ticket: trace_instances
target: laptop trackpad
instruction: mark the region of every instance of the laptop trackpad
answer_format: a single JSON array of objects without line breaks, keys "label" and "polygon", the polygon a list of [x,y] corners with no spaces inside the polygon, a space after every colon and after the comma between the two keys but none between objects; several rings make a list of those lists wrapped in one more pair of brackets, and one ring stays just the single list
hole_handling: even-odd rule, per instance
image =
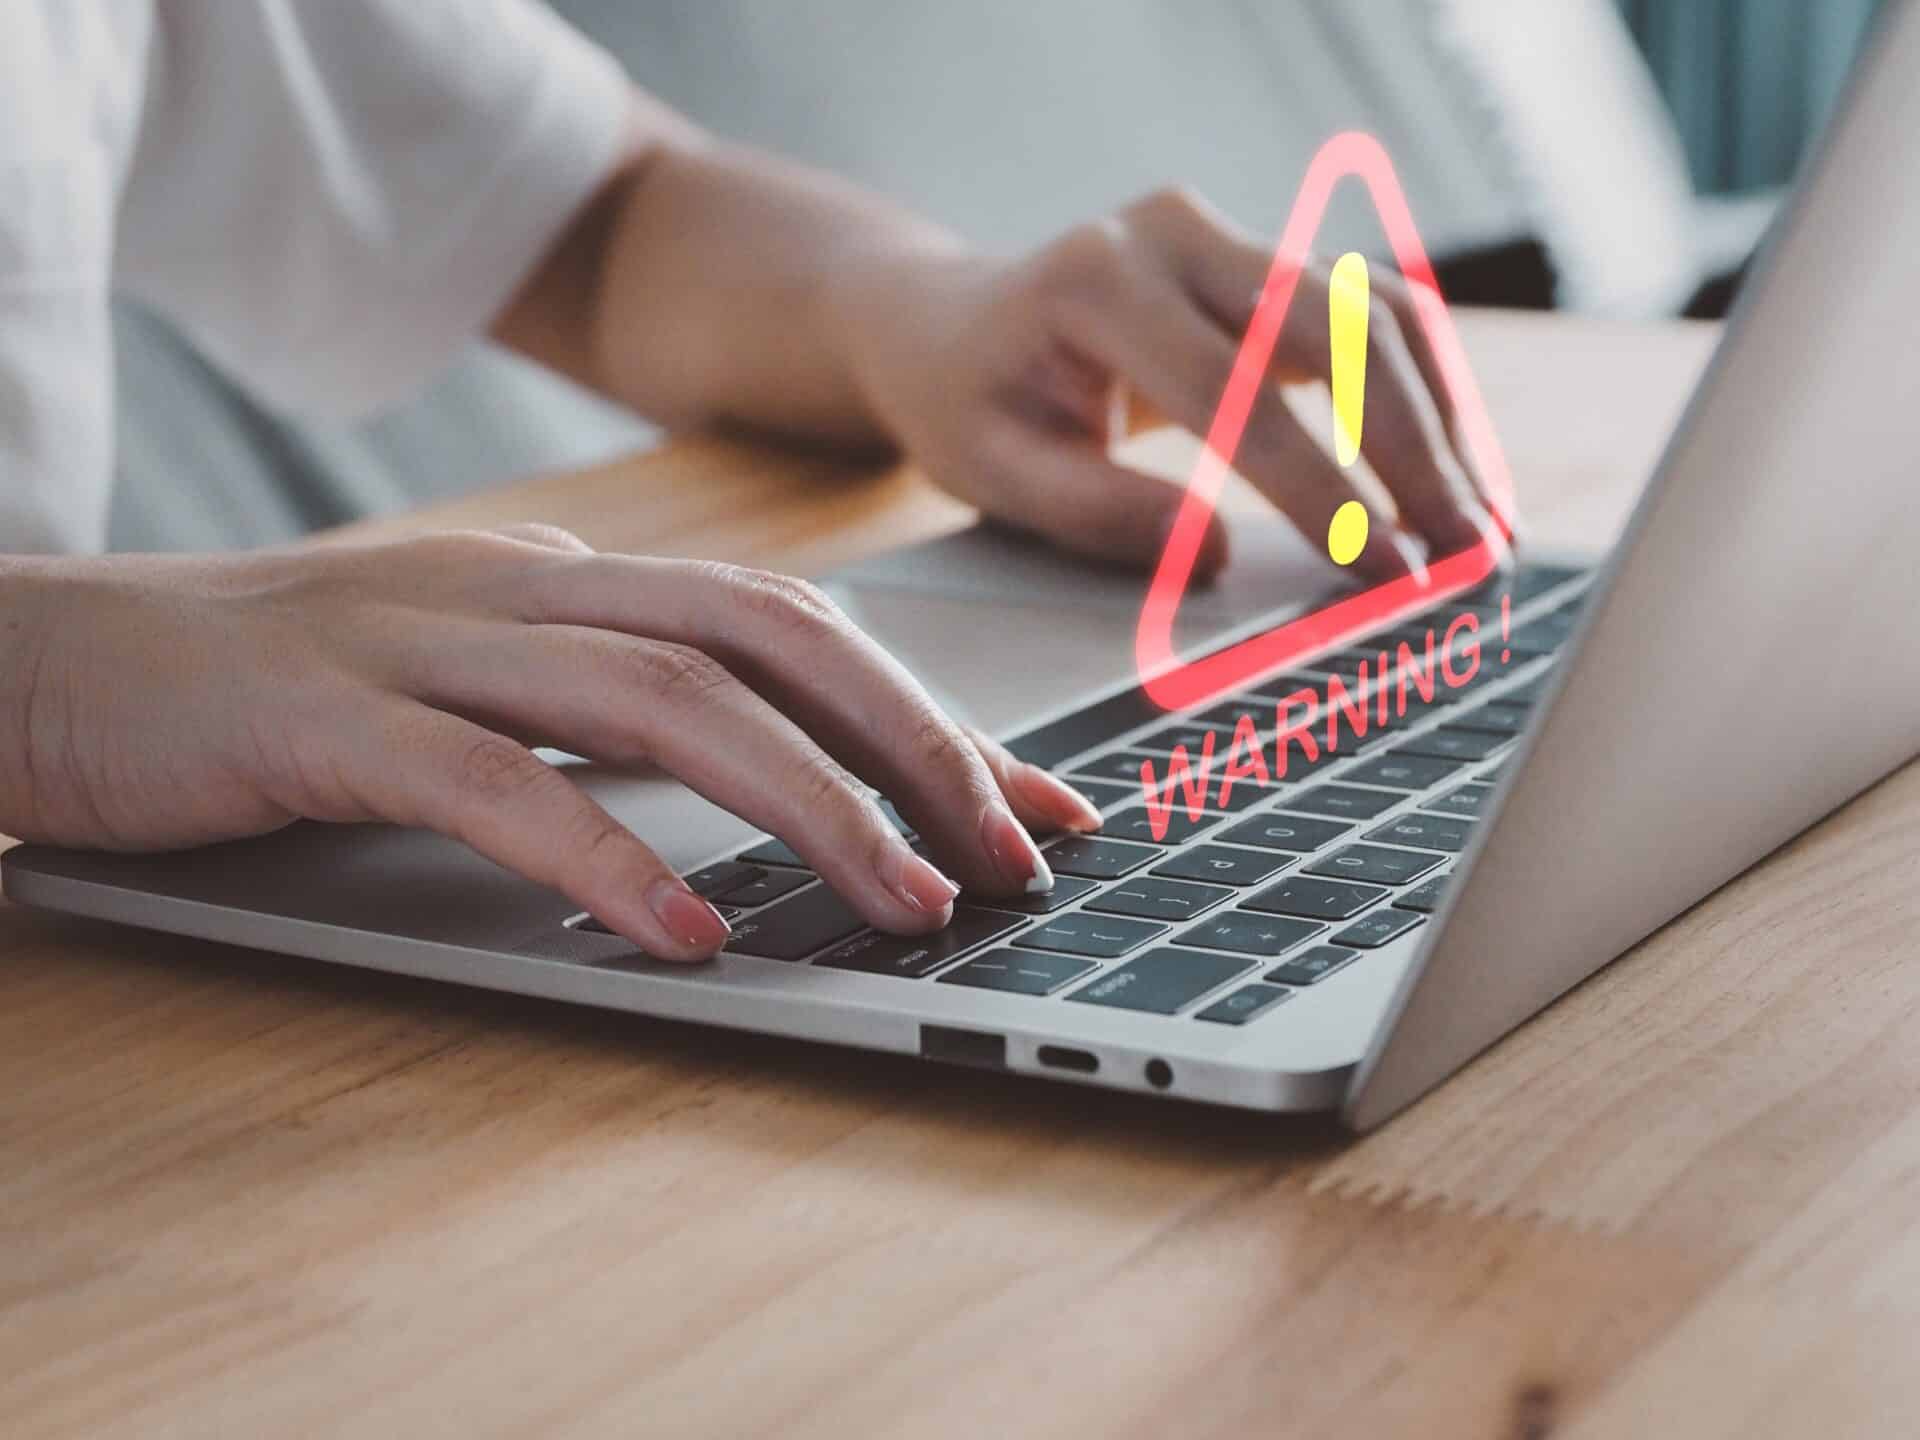
[{"label": "laptop trackpad", "polygon": [[[1133,678],[1135,627],[1148,582],[1146,574],[1095,567],[1028,537],[984,525],[931,542],[875,556],[831,576],[826,586],[852,618],[907,664],[949,712],[1000,733],[1057,710],[1073,698]],[[1229,566],[1213,585],[1184,597],[1176,624],[1176,645],[1187,653],[1279,610],[1298,609],[1338,584],[1330,566],[1285,522],[1277,518],[1241,519],[1232,526]]]}]

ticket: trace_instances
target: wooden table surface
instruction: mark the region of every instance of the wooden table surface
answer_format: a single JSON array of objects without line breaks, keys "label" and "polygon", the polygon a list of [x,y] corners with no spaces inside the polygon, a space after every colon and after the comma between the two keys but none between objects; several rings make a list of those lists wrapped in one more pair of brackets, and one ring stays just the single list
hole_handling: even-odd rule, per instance
[{"label": "wooden table surface", "polygon": [[[1324,1123],[1217,1112],[430,985],[13,910],[0,911],[0,1433],[24,1435],[869,1435],[1594,1437],[1915,1434],[1920,1400],[1920,772],[1900,773],[1653,937],[1382,1131],[1354,1144]],[[435,523],[550,519],[602,545],[719,555],[807,570],[955,524],[964,514],[906,474],[864,475],[709,441],[475,497],[425,517]],[[1592,541],[1616,525],[1713,337],[1705,330],[1472,316],[1466,332],[1539,538]]]}]

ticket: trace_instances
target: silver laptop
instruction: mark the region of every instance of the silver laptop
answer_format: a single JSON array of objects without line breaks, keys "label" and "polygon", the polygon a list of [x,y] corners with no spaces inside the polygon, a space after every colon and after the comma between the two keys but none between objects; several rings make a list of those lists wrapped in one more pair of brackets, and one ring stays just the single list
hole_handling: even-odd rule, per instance
[{"label": "silver laptop", "polygon": [[[1920,536],[1920,240],[1920,13],[1906,0],[1890,8],[1817,164],[1811,165],[1622,540],[1601,565],[1539,555],[1420,622],[1510,611],[1508,659],[1314,762],[1295,752],[1284,783],[1242,785],[1157,835],[1141,803],[1140,763],[1242,712],[1274,714],[1275,697],[1326,684],[1397,641],[1393,633],[1296,664],[1190,714],[1162,714],[1129,674],[1140,589],[979,531],[855,568],[835,582],[839,599],[949,703],[1013,737],[1016,750],[1083,783],[1109,812],[1104,833],[1050,844],[1056,890],[1016,904],[963,902],[947,932],[909,940],[873,934],[784,847],[664,779],[581,772],[584,784],[732,915],[736,936],[716,963],[689,969],[652,962],[552,894],[432,835],[392,828],[300,825],[263,839],[147,858],[17,847],[0,864],[6,894],[18,902],[347,964],[672,1018],[879,1049],[1086,1084],[1269,1111],[1338,1109],[1355,1128],[1376,1125],[1630,945],[1920,751],[1920,648],[1912,567]],[[1241,587],[1191,601],[1181,633],[1190,653],[1284,621],[1243,553]]]}]

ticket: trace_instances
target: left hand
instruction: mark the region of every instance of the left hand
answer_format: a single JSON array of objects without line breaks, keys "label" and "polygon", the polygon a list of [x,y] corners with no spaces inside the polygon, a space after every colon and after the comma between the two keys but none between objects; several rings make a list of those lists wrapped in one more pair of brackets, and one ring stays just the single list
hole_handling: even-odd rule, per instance
[{"label": "left hand", "polygon": [[[863,268],[840,296],[854,378],[873,413],[932,479],[989,515],[1106,561],[1145,567],[1157,562],[1184,491],[1179,486],[1112,462],[1107,452],[1128,386],[1175,423],[1205,436],[1269,268],[1270,255],[1185,191],[1153,193],[1106,220],[1077,227],[1028,258],[1010,262],[958,254],[915,256]],[[1395,501],[1397,516],[1371,506],[1369,539],[1354,568],[1375,582],[1421,572],[1423,554],[1452,554],[1499,534],[1405,282],[1393,273],[1373,275],[1362,452]],[[1336,508],[1364,496],[1294,417],[1275,384],[1262,392],[1233,464],[1311,539],[1323,543]],[[1329,377],[1327,266],[1305,271],[1274,355],[1273,378],[1280,383]],[[1206,579],[1224,563],[1227,541],[1216,514],[1196,566],[1195,579]]]}]

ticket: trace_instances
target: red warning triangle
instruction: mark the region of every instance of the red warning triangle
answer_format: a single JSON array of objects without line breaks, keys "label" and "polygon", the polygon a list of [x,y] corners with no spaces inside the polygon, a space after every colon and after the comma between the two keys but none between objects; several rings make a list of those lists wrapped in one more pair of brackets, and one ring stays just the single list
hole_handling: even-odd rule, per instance
[{"label": "red warning triangle", "polygon": [[1194,661],[1183,661],[1173,649],[1173,625],[1223,482],[1233,463],[1250,411],[1269,376],[1272,355],[1334,188],[1343,179],[1356,176],[1364,183],[1436,357],[1472,456],[1493,492],[1496,522],[1510,536],[1513,511],[1511,476],[1391,162],[1378,142],[1362,132],[1345,132],[1330,139],[1314,157],[1297,197],[1254,312],[1143,605],[1136,634],[1136,658],[1142,688],[1168,711],[1201,705],[1310,653],[1336,648],[1404,614],[1430,605],[1436,596],[1473,587],[1493,571],[1499,556],[1487,541],[1431,564],[1429,587],[1412,577],[1386,582]]}]

